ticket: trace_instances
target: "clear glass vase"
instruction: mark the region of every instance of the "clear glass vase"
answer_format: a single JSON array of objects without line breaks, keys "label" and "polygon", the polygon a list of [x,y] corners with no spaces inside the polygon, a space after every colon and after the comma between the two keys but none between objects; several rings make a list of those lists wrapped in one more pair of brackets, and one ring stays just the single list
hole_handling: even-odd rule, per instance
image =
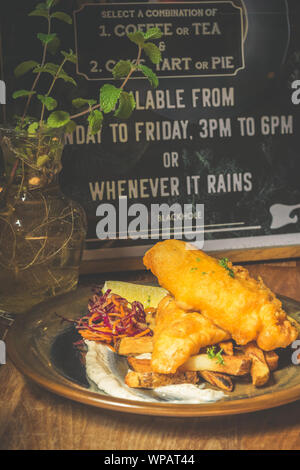
[{"label": "clear glass vase", "polygon": [[61,156],[63,148],[63,134],[56,131],[28,135],[24,132],[0,128],[0,141],[2,152],[2,164],[0,180],[0,310],[12,313],[23,313],[35,304],[53,296],[75,289],[77,285],[81,258],[86,232],[86,216],[80,205],[68,199],[60,190],[58,183],[58,175],[61,168]]}]

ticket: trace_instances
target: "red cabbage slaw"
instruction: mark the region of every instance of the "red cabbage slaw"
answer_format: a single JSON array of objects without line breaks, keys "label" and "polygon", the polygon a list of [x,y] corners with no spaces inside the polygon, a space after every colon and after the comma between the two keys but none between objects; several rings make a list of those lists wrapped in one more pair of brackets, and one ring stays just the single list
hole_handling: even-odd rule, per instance
[{"label": "red cabbage slaw", "polygon": [[104,294],[98,290],[89,301],[88,306],[88,313],[75,322],[75,326],[82,338],[107,344],[113,349],[116,341],[124,337],[133,337],[152,336],[154,332],[146,325],[146,312],[142,303],[135,301],[131,303],[124,298],[114,293],[109,289]]}]

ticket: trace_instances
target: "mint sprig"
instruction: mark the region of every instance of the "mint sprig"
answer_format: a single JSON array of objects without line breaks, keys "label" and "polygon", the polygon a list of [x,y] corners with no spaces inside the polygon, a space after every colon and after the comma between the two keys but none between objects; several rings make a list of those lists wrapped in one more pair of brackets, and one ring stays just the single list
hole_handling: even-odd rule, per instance
[{"label": "mint sprig", "polygon": [[100,92],[100,105],[103,112],[107,114],[114,110],[119,99],[122,91],[121,89],[116,87],[110,84],[106,84],[101,87]]},{"label": "mint sprig", "polygon": [[31,96],[36,93],[35,91],[23,90],[17,90],[19,91],[15,91],[12,96],[14,100],[15,99],[22,97],[26,97]]},{"label": "mint sprig", "polygon": [[[134,94],[124,89],[133,73],[140,73],[147,79],[153,88],[158,88],[158,77],[150,67],[141,63],[142,52],[146,55],[152,64],[158,64],[161,59],[161,52],[153,41],[161,38],[162,34],[159,28],[154,27],[150,28],[145,32],[139,31],[127,34],[127,38],[138,47],[137,58],[133,60],[119,60],[112,69],[112,76],[114,80],[122,80],[121,85],[105,84],[99,91],[99,99],[83,97],[77,97],[72,100],[72,106],[80,111],[72,115],[66,111],[59,109],[59,103],[53,94],[57,80],[62,80],[67,85],[77,86],[74,75],[64,69],[65,63],[77,64],[77,56],[71,49],[67,52],[63,50],[59,51],[62,61],[48,60],[48,52],[57,57],[61,42],[57,33],[52,30],[53,25],[59,20],[67,25],[72,25],[72,18],[66,12],[55,10],[59,0],[47,0],[38,3],[28,16],[46,19],[47,31],[37,33],[36,37],[42,45],[42,58],[40,62],[33,60],[25,60],[15,68],[15,76],[19,77],[29,72],[34,73],[34,78],[31,90],[19,90],[13,93],[14,98],[26,98],[26,103],[22,117],[17,117],[18,123],[18,128],[25,129],[36,132],[41,128],[65,128],[66,132],[72,132],[77,125],[72,121],[78,117],[86,115],[89,127],[89,132],[93,134],[99,132],[103,123],[103,115],[111,113],[118,119],[129,119],[136,106]],[[38,100],[42,106],[40,118],[28,119],[27,114],[32,99]],[[40,78],[43,74],[51,77],[48,89],[44,90],[39,89]]]},{"label": "mint sprig", "polygon": [[92,106],[97,103],[97,101],[93,99],[78,98],[77,98],[73,100],[72,99],[72,103],[75,108],[79,109],[87,105]]},{"label": "mint sprig", "polygon": [[148,67],[144,65],[139,65],[138,69],[143,73],[145,77],[149,80],[150,84],[153,88],[157,88],[159,83],[157,75],[153,72],[153,70]]},{"label": "mint sprig", "polygon": [[35,68],[39,65],[38,62],[37,62],[33,60],[28,60],[30,61],[25,61],[20,64],[15,68],[14,73],[17,78],[18,78],[25,74],[31,70]]},{"label": "mint sprig", "polygon": [[56,111],[52,113],[51,113],[49,117],[48,116],[47,124],[49,128],[58,128],[63,127],[67,124],[68,124],[70,120],[70,114],[64,111]]},{"label": "mint sprig", "polygon": [[143,47],[145,42],[145,34],[141,31],[135,31],[137,32],[129,33],[127,35],[128,39],[140,47]]},{"label": "mint sprig", "polygon": [[145,44],[144,43],[143,49],[146,54],[149,58],[153,64],[158,64],[162,59],[161,53],[159,49],[154,43],[150,42]]},{"label": "mint sprig", "polygon": [[134,97],[131,91],[130,93],[123,91],[122,91],[119,100],[119,105],[117,109],[114,114],[117,117],[121,119],[128,119],[131,115],[136,105]]},{"label": "mint sprig", "polygon": [[113,77],[116,79],[118,79],[125,78],[130,72],[132,68],[132,64],[131,61],[127,60],[120,60],[114,67],[112,70]]},{"label": "mint sprig", "polygon": [[103,120],[103,116],[102,112],[96,109],[91,111],[88,117],[89,127],[91,133],[93,134],[98,133],[101,129]]},{"label": "mint sprig", "polygon": [[57,106],[58,105],[57,101],[53,98],[52,97],[38,94],[37,97],[44,105],[48,111],[54,110]]},{"label": "mint sprig", "polygon": [[38,32],[37,37],[43,44],[48,44],[53,40],[56,38],[56,33],[49,34],[39,33]]},{"label": "mint sprig", "polygon": [[54,18],[62,21],[68,24],[72,24],[72,20],[71,16],[67,14],[64,12],[55,12],[51,14],[51,18]]}]

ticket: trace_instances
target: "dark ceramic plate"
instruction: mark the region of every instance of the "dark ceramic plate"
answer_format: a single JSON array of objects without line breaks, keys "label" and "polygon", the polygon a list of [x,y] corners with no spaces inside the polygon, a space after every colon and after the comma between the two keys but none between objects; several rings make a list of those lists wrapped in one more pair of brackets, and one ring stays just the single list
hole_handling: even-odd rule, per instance
[{"label": "dark ceramic plate", "polygon": [[[267,385],[262,388],[255,388],[248,379],[238,380],[232,393],[214,403],[196,404],[169,403],[161,399],[154,399],[151,391],[142,390],[134,391],[138,398],[133,400],[114,397],[106,394],[87,378],[82,354],[74,347],[74,343],[79,337],[72,325],[61,321],[60,316],[73,320],[83,315],[86,311],[88,300],[91,294],[91,289],[85,287],[71,293],[51,299],[49,302],[37,305],[27,314],[18,318],[9,332],[7,339],[8,353],[17,368],[27,376],[45,388],[53,392],[76,401],[103,408],[133,413],[174,417],[217,416],[250,412],[279,406],[300,399],[300,368],[292,364],[291,359],[294,349],[288,348],[280,353],[279,369],[272,373],[272,377]],[[111,353],[108,356],[110,369],[122,385],[127,370],[126,359]],[[300,303],[282,296],[283,306],[289,315],[300,323]]]}]

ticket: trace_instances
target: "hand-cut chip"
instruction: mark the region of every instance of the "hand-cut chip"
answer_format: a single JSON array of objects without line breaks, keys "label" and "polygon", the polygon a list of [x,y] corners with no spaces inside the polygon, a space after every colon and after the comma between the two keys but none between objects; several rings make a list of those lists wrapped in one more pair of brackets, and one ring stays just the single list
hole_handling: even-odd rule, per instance
[{"label": "hand-cut chip", "polygon": [[149,359],[141,359],[134,357],[128,357],[127,361],[131,369],[133,369],[133,371],[138,372],[144,373],[145,372],[152,372],[151,367],[151,360]]},{"label": "hand-cut chip", "polygon": [[260,361],[256,358],[253,358],[250,373],[251,371],[252,382],[254,386],[259,387],[265,385],[268,381],[270,377],[270,372],[268,366]]},{"label": "hand-cut chip", "polygon": [[233,343],[230,339],[229,341],[223,341],[219,343],[219,347],[224,353],[224,354],[232,356],[234,355],[234,350]]},{"label": "hand-cut chip", "polygon": [[268,351],[270,352],[264,352],[265,359],[267,363],[270,370],[271,371],[277,370],[279,357],[277,353],[273,351]]},{"label": "hand-cut chip", "polygon": [[153,338],[149,336],[145,336],[140,338],[129,337],[125,337],[118,341],[115,345],[116,352],[120,355],[134,355],[146,353],[151,353],[153,349]]},{"label": "hand-cut chip", "polygon": [[[231,379],[228,375],[210,371],[202,371],[198,373],[206,380],[206,381],[215,386],[221,389],[229,392],[233,390],[233,384]],[[134,357],[128,357],[128,363],[130,367],[134,372],[143,373],[152,372],[151,367],[151,359],[141,359]],[[131,376],[127,379],[131,384],[133,380],[136,380],[136,377]],[[154,376],[157,377],[158,373]],[[170,377],[170,375],[167,376]]]},{"label": "hand-cut chip", "polygon": [[214,325],[210,320],[206,318],[198,312],[186,312],[178,307],[174,299],[170,296],[166,296],[159,304],[156,316],[156,324],[153,341],[154,344],[151,365],[154,372],[169,374],[170,373],[175,373],[180,366],[192,355],[198,353],[200,348],[218,343],[230,337],[228,333]]},{"label": "hand-cut chip", "polygon": [[210,371],[199,371],[199,373],[206,381],[215,386],[223,390],[230,392],[233,390],[233,383],[231,379],[228,375],[216,372]]},{"label": "hand-cut chip", "polygon": [[190,384],[196,384],[199,382],[199,378],[197,372],[178,372],[175,374],[158,374],[154,372],[147,372],[141,373],[132,371],[127,373],[125,380],[126,385],[133,388],[146,388],[150,389],[162,386],[168,385],[189,383]]},{"label": "hand-cut chip", "polygon": [[263,284],[262,280],[256,280],[250,277],[247,270],[240,267],[234,268],[226,259],[219,261],[183,241],[171,239],[156,244],[144,255],[144,265],[156,275],[161,286],[168,290],[175,298],[179,307],[192,311],[199,311],[222,329],[229,332],[234,340],[239,344],[244,345],[255,339],[260,348],[267,351],[286,347],[294,341],[298,335],[296,328],[291,324],[282,308],[280,300]]},{"label": "hand-cut chip", "polygon": [[201,354],[190,357],[180,368],[180,370],[189,371],[213,371],[227,374],[237,376],[242,376],[247,374],[250,372],[251,360],[250,358],[242,355],[236,356],[223,356],[223,365],[215,358],[209,358],[207,354]]},{"label": "hand-cut chip", "polygon": [[268,381],[270,377],[270,371],[263,352],[262,350],[258,348],[254,341],[243,347],[245,353],[252,361],[251,367],[250,371],[252,379],[252,383],[257,387],[265,385]]}]

